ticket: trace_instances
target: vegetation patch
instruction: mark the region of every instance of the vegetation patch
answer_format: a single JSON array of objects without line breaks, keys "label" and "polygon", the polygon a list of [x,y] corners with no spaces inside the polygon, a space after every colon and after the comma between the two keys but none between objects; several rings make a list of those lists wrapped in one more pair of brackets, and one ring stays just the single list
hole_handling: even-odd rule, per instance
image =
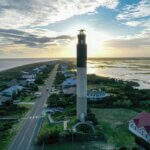
[{"label": "vegetation patch", "polygon": [[137,112],[132,110],[126,109],[104,109],[100,108],[102,109],[93,109],[91,110],[95,113],[96,117],[97,118],[99,123],[98,124],[99,128],[101,128],[104,135],[107,140],[107,144],[109,144],[113,145],[117,148],[124,147],[135,147],[136,145],[135,140],[134,142],[134,137],[132,136],[128,130],[128,121],[137,115]]},{"label": "vegetation patch", "polygon": [[119,80],[103,77],[98,76],[94,75],[89,75],[88,78],[89,88],[96,87],[94,88],[99,88],[103,91],[110,94],[111,95],[102,99],[104,100],[95,102],[89,102],[92,104],[89,106],[99,108],[130,108],[135,109],[133,108],[138,108],[142,107],[143,110],[149,110],[150,112],[150,102],[149,104],[150,98],[150,90],[146,89],[141,89],[141,90],[133,88],[134,85],[131,84],[132,82],[125,81]]}]

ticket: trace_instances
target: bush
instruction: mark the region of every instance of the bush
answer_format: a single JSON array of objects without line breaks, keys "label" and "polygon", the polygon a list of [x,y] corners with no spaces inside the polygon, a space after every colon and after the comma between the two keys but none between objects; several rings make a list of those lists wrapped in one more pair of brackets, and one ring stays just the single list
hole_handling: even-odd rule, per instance
[{"label": "bush", "polygon": [[95,114],[91,113],[88,113],[86,120],[88,121],[92,121],[94,125],[97,125],[98,124]]},{"label": "bush", "polygon": [[92,128],[88,125],[84,124],[80,124],[77,128],[77,132],[85,133],[89,134],[93,133]]},{"label": "bush", "polygon": [[60,72],[57,72],[56,76],[55,81],[54,83],[59,85],[66,79],[64,75]]},{"label": "bush", "polygon": [[63,130],[62,126],[58,125],[45,125],[40,133],[37,138],[37,142],[35,142],[39,145],[43,144],[43,142],[46,144],[50,144],[57,143],[59,140],[61,130],[62,132]]}]

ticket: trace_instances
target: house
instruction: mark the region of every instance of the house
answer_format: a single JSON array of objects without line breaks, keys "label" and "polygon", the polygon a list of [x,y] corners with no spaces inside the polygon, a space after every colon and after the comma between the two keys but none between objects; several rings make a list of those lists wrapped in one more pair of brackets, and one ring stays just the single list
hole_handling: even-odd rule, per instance
[{"label": "house", "polygon": [[53,86],[51,89],[51,94],[59,94],[60,92],[60,90],[59,89],[55,89]]},{"label": "house", "polygon": [[0,106],[4,104],[5,102],[10,101],[11,101],[11,98],[9,97],[0,95]]},{"label": "house", "polygon": [[27,79],[35,79],[36,77],[36,75],[34,74],[23,74],[21,78],[26,80]]},{"label": "house", "polygon": [[135,135],[143,139],[145,142],[150,144],[150,113],[145,112],[141,112],[141,113],[136,116],[136,117],[129,121],[129,131],[130,131]]},{"label": "house", "polygon": [[34,75],[35,74],[39,74],[41,70],[40,68],[36,68],[34,69],[33,70]]},{"label": "house", "polygon": [[20,86],[26,86],[27,84],[26,80],[19,80],[18,82]]},{"label": "house", "polygon": [[61,66],[61,70],[62,74],[64,74],[68,72],[68,66],[64,64],[62,65]]},{"label": "house", "polygon": [[3,91],[2,90],[3,95],[12,97],[14,93],[17,94],[19,94],[17,93],[23,89],[23,87],[21,86],[16,85],[14,86],[13,86]]},{"label": "house", "polygon": [[7,83],[8,88],[9,87],[14,86],[18,84],[17,80],[15,79],[12,80]]},{"label": "house", "polygon": [[33,84],[35,83],[35,79],[26,79],[26,82],[28,85]]},{"label": "house", "polygon": [[87,92],[87,98],[92,101],[97,101],[101,100],[105,97],[109,96],[110,95],[100,90],[91,90]]},{"label": "house", "polygon": [[38,68],[42,69],[46,69],[47,67],[47,65],[43,65]]},{"label": "house", "polygon": [[77,83],[76,78],[67,78],[62,84],[62,88],[71,87],[72,86],[76,86]]},{"label": "house", "polygon": [[66,72],[65,71],[64,76],[68,78],[69,77],[73,77],[74,75],[74,74],[70,72]]},{"label": "house", "polygon": [[61,65],[61,70],[67,70],[68,69],[68,65],[64,64]]},{"label": "house", "polygon": [[63,93],[67,95],[75,94],[76,92],[76,87],[69,87],[67,88],[63,88]]},{"label": "house", "polygon": [[28,79],[35,79],[36,78],[36,74],[32,72],[24,72],[23,70],[21,78],[25,80]]}]

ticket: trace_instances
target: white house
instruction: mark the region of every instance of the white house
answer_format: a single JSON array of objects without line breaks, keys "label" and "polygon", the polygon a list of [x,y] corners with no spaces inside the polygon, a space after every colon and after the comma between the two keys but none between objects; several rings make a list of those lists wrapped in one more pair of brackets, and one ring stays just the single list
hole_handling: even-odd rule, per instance
[{"label": "white house", "polygon": [[62,84],[62,88],[71,87],[72,86],[76,86],[77,83],[76,78],[67,78]]},{"label": "white house", "polygon": [[141,138],[146,142],[150,144],[150,113],[144,112],[141,113],[136,116],[136,117],[129,121],[129,130],[135,135]]},{"label": "white house", "polygon": [[73,77],[75,75],[73,73],[69,72],[65,72],[64,75],[66,77]]},{"label": "white house", "polygon": [[26,79],[26,82],[28,85],[33,84],[35,83],[35,79]]},{"label": "white house", "polygon": [[38,74],[40,73],[41,69],[39,68],[34,68],[33,71],[33,73]]},{"label": "white house", "polygon": [[23,89],[23,87],[21,86],[16,85],[14,86],[13,86],[1,92],[4,93],[2,94],[9,96],[13,96],[14,93],[19,94],[17,93]]},{"label": "white house", "polygon": [[23,74],[22,77],[22,79],[35,79],[36,77],[36,75],[34,74]]},{"label": "white house", "polygon": [[76,78],[68,78],[62,83],[62,87],[76,86],[76,81],[77,83]]},{"label": "white house", "polygon": [[63,93],[67,95],[75,94],[76,92],[76,87],[69,87],[67,88],[63,88]]},{"label": "white house", "polygon": [[46,69],[48,67],[45,65],[43,65],[38,68],[41,70]]},{"label": "white house", "polygon": [[105,97],[109,96],[110,95],[100,90],[91,90],[87,92],[87,98],[92,101],[97,101],[101,100]]},{"label": "white house", "polygon": [[32,72],[33,73],[29,72],[26,72],[22,71],[22,75],[21,78],[25,80],[28,79],[35,79],[36,78],[36,74]]}]

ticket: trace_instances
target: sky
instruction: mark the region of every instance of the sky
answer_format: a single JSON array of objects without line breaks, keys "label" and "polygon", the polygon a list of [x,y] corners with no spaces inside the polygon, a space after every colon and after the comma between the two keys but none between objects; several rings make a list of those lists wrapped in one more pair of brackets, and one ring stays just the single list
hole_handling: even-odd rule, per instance
[{"label": "sky", "polygon": [[63,57],[76,57],[76,47],[78,30],[82,28],[86,30],[88,51],[88,57],[150,57],[150,0],[0,0],[0,58],[33,58],[50,57],[54,58]]}]

